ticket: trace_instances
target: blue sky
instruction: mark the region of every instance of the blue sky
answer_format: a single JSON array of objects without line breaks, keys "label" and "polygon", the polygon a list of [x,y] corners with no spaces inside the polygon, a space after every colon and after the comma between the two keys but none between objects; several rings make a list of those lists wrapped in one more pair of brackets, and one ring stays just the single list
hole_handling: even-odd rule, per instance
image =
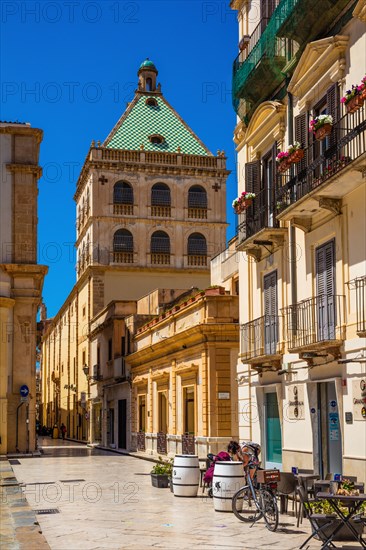
[{"label": "blue sky", "polygon": [[75,205],[73,198],[77,178],[92,140],[104,140],[132,98],[137,85],[137,69],[147,56],[156,64],[165,97],[214,154],[218,149],[225,150],[231,175],[228,180],[227,197],[228,239],[235,234],[235,218],[230,204],[236,195],[235,151],[232,139],[236,119],[231,102],[231,75],[232,63],[237,54],[237,30],[236,13],[229,9],[229,1],[173,0],[101,1],[60,1],[16,2],[3,0],[0,6],[2,27],[1,42],[1,120],[28,122],[44,131],[40,161],[44,173],[39,182],[38,225],[38,262],[49,266],[43,293],[50,317],[55,314],[71,290],[75,280]]}]

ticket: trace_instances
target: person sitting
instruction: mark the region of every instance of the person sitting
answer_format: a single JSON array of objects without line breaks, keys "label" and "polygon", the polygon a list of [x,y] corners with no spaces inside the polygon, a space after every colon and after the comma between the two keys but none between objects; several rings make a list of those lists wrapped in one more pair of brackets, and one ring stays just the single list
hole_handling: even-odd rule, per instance
[{"label": "person sitting", "polygon": [[252,442],[243,442],[241,446],[237,441],[230,441],[227,450],[233,460],[243,462],[244,469],[247,470],[247,465],[253,465],[257,467],[250,468],[250,476],[253,478],[256,470],[260,464],[259,455],[261,451],[261,448],[259,444]]}]

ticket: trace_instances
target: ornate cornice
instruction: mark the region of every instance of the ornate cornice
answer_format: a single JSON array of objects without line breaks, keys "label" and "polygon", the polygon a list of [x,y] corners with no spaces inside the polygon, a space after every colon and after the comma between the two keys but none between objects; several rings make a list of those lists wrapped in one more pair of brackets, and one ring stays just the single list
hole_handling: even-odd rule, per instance
[{"label": "ornate cornice", "polygon": [[13,308],[15,304],[15,300],[11,298],[7,297],[0,297],[0,307],[3,308],[9,309]]},{"label": "ornate cornice", "polygon": [[28,173],[36,175],[37,179],[39,179],[42,175],[42,169],[40,166],[31,164],[17,164],[13,163],[11,164],[7,164],[6,167],[10,172],[17,173]]},{"label": "ornate cornice", "polygon": [[43,130],[36,128],[32,128],[28,126],[22,125],[9,125],[5,126],[0,126],[0,134],[5,134],[34,136],[39,144],[42,141],[43,135]]}]

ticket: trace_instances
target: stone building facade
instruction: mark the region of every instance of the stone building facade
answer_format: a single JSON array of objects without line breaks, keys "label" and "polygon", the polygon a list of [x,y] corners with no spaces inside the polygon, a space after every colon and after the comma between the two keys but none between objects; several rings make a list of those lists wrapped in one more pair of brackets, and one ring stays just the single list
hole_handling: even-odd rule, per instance
[{"label": "stone building facade", "polygon": [[[48,325],[43,337],[42,370],[44,424],[64,422],[71,437],[83,440],[91,439],[90,427],[92,404],[92,393],[94,365],[98,365],[97,357],[92,357],[90,335],[91,325],[111,302],[133,302],[157,288],[173,289],[208,286],[210,281],[209,264],[210,257],[225,247],[226,219],[226,160],[223,152],[213,155],[187,125],[165,99],[157,82],[157,68],[147,59],[138,70],[138,88],[133,99],[104,142],[92,143],[77,182],[75,197],[77,216],[77,282],[61,309]],[[112,354],[119,355],[120,342],[114,341]]]},{"label": "stone building facade", "polygon": [[[0,192],[1,218],[0,287],[1,340],[0,371],[0,454],[19,452],[33,452],[36,447],[36,322],[37,312],[40,305],[44,277],[48,267],[37,264],[37,207],[38,181],[42,172],[39,162],[39,150],[43,135],[42,129],[31,128],[30,124],[0,122],[1,173]],[[23,400],[19,390],[25,386],[29,389],[29,394],[23,390]]]}]

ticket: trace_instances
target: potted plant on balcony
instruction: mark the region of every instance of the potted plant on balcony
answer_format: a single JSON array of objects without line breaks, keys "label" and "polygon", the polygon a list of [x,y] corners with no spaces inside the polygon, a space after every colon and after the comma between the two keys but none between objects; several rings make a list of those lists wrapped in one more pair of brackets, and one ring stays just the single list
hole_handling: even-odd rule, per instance
[{"label": "potted plant on balcony", "polygon": [[345,95],[341,98],[341,102],[346,106],[347,113],[354,113],[363,105],[364,99],[362,96],[364,82],[359,85],[352,85],[351,89],[346,91]]},{"label": "potted plant on balcony", "polygon": [[242,194],[233,201],[232,205],[236,213],[239,214],[241,213],[252,204],[252,202],[255,197],[255,193],[248,192],[243,190]]},{"label": "potted plant on balcony", "polygon": [[316,140],[320,141],[324,139],[331,134],[333,125],[333,117],[327,114],[323,114],[316,117],[311,120],[309,124],[309,131],[314,134]]},{"label": "potted plant on balcony", "polygon": [[277,170],[281,173],[285,172],[291,165],[291,163],[289,159],[290,155],[289,155],[288,151],[280,151],[276,157],[277,166]]},{"label": "potted plant on balcony", "polygon": [[289,146],[287,151],[289,154],[289,161],[292,163],[296,163],[303,159],[304,155],[304,151],[299,142],[295,141],[292,145]]},{"label": "potted plant on balcony", "polygon": [[366,76],[364,76],[361,82],[360,87],[360,95],[364,102],[366,99]]},{"label": "potted plant on balcony", "polygon": [[171,459],[167,462],[163,461],[162,457],[160,455],[158,458],[159,460],[151,470],[151,476],[152,486],[159,488],[169,488],[169,480],[172,476],[173,463],[173,459]]}]

